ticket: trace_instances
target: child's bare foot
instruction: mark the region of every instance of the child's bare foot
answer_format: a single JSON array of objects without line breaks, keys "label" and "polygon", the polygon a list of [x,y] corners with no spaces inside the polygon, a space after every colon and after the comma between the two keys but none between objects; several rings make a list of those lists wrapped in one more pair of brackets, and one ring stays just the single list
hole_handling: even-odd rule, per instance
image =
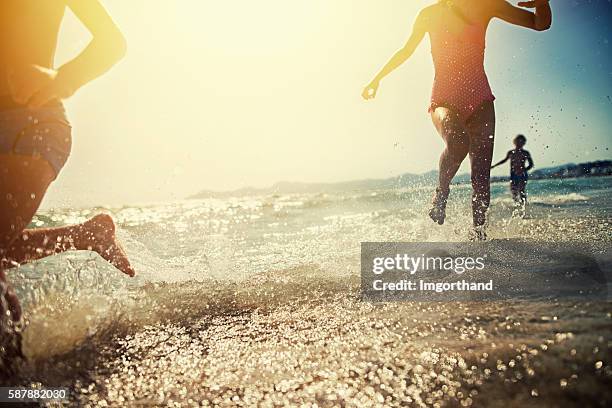
[{"label": "child's bare foot", "polygon": [[480,242],[485,241],[487,240],[487,236],[486,231],[484,225],[480,225],[482,226],[475,226],[470,232],[468,237],[470,241],[475,242]]},{"label": "child's bare foot", "polygon": [[440,188],[437,188],[433,200],[432,205],[433,205],[429,212],[429,216],[432,220],[440,225],[444,224],[445,218],[445,213],[448,195],[448,192],[444,193]]},{"label": "child's bare foot", "polygon": [[439,207],[433,206],[428,213],[430,218],[435,222],[439,224],[439,225],[443,225],[445,221],[445,209]]},{"label": "child's bare foot", "polygon": [[111,216],[107,214],[98,214],[83,224],[90,234],[90,238],[86,245],[87,248],[96,252],[103,258],[124,273],[132,277],[135,273],[123,249],[116,239],[115,230],[115,224]]}]

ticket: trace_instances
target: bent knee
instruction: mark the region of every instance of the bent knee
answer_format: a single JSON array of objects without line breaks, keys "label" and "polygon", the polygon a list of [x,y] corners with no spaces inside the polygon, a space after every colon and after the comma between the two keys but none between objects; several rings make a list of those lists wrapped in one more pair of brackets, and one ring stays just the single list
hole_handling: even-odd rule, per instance
[{"label": "bent knee", "polygon": [[452,139],[447,141],[445,150],[444,154],[454,162],[461,163],[467,156],[469,152],[469,144],[464,141],[460,139]]},{"label": "bent knee", "polygon": [[447,144],[447,150],[452,159],[459,161],[463,161],[467,156],[469,152],[469,144],[459,141],[454,141]]}]

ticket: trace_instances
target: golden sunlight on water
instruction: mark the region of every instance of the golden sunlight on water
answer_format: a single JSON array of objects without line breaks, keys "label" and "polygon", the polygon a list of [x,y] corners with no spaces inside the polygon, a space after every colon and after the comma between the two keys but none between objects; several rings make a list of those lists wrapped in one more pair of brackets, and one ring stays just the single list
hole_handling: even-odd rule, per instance
[{"label": "golden sunlight on water", "polygon": [[[427,202],[427,188],[359,193],[300,194],[201,200],[111,209],[119,223],[119,235],[139,274],[133,279],[123,279],[100,258],[87,252],[66,253],[31,266],[24,266],[12,276],[27,308],[28,325],[23,334],[23,350],[29,360],[17,369],[24,383],[67,387],[76,390],[70,404],[113,406],[124,404],[238,406],[400,406],[553,406],[560,400],[567,406],[579,406],[575,401],[590,400],[595,407],[610,401],[612,320],[609,301],[568,298],[529,298],[489,302],[401,302],[373,304],[361,300],[359,272],[359,244],[360,240],[464,241],[468,200],[456,200],[449,208],[449,224],[435,231],[423,217],[419,203]],[[535,247],[548,240],[572,243],[578,241],[600,249],[610,242],[606,182],[580,195],[554,190],[533,194],[527,219],[506,217],[512,207],[501,191],[496,193],[489,231],[494,245],[516,255],[514,248]],[[510,279],[520,279],[537,288],[556,276],[552,267],[509,258]],[[100,209],[51,210],[34,220],[41,226],[83,221]],[[579,257],[566,260],[575,264],[585,287],[610,277],[584,274],[590,267]],[[609,270],[612,257],[604,252],[600,261],[602,270]],[[470,193],[458,188],[457,195]]]}]

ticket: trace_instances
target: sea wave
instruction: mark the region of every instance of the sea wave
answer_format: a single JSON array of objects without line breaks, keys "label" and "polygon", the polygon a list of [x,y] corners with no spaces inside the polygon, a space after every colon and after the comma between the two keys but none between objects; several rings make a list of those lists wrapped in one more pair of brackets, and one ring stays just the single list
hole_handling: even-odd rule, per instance
[{"label": "sea wave", "polygon": [[[12,273],[12,279],[28,315],[28,327],[24,334],[24,353],[33,360],[67,352],[98,331],[108,331],[109,327],[122,330],[167,321],[185,321],[211,312],[232,313],[242,308],[263,309],[288,304],[299,298],[315,301],[329,296],[356,293],[359,280],[359,266],[353,258],[339,259],[333,263],[308,263],[285,269],[275,269],[250,275],[221,275],[212,273],[210,266],[204,266],[198,255],[191,259],[134,259],[134,265],[143,273],[132,279],[125,277],[96,255],[85,251],[61,254],[23,267]],[[496,278],[503,287],[510,288],[514,299],[551,296],[551,287],[557,288],[554,294],[581,293],[594,289],[605,292],[608,278],[593,258],[576,250],[557,255],[564,245],[556,245],[556,252],[544,245],[508,240],[492,241],[486,248],[492,265],[481,275],[469,277],[474,280]],[[603,261],[606,266],[610,264],[610,254]]]},{"label": "sea wave", "polygon": [[[528,204],[553,205],[562,205],[587,202],[591,199],[589,196],[577,193],[565,193],[567,194],[531,195],[528,196]],[[493,203],[508,204],[514,204],[512,197],[498,197],[493,199]]]},{"label": "sea wave", "polygon": [[581,202],[588,201],[590,198],[587,196],[577,193],[567,193],[569,194],[564,194],[544,196],[536,196],[530,201],[534,203],[553,204],[563,204],[577,202]]},{"label": "sea wave", "polygon": [[[512,218],[507,187],[495,189],[488,231],[497,255],[508,258],[490,271],[497,279],[532,289],[557,287],[559,294],[553,301],[529,291],[518,291],[513,299],[501,302],[470,303],[460,302],[372,304],[360,301],[359,254],[361,241],[466,241],[471,224],[469,185],[453,189],[445,226],[434,225],[426,214],[432,188],[315,194],[301,194],[187,201],[110,209],[118,223],[118,235],[138,273],[135,278],[127,278],[92,252],[63,253],[8,272],[25,307],[27,324],[20,335],[26,360],[19,368],[22,382],[94,387],[78,395],[85,406],[104,399],[117,402],[115,397],[146,398],[163,406],[168,400],[156,401],[153,386],[163,387],[162,381],[188,380],[186,371],[196,376],[187,392],[195,399],[248,398],[262,391],[282,404],[290,393],[307,398],[339,384],[359,383],[349,400],[358,405],[360,390],[375,383],[367,379],[375,377],[389,386],[382,400],[395,394],[431,405],[451,397],[440,391],[445,386],[474,400],[472,382],[482,380],[479,390],[490,401],[498,394],[483,389],[494,373],[501,373],[500,391],[518,375],[540,382],[539,393],[550,375],[529,374],[537,355],[520,349],[539,350],[561,344],[554,333],[576,332],[581,341],[562,336],[569,343],[558,350],[566,357],[574,347],[590,365],[577,373],[593,381],[593,348],[599,344],[590,329],[609,321],[609,304],[569,300],[568,291],[609,288],[611,257],[604,250],[610,243],[608,207],[601,203],[607,194],[578,193],[542,187],[530,196],[529,218]],[[52,210],[37,215],[34,226],[56,226],[86,220],[101,208]],[[564,248],[563,257],[536,258],[533,251],[551,240]],[[598,254],[596,260],[569,252],[575,241],[586,243]],[[540,363],[569,383],[573,381],[554,358]],[[385,369],[414,380],[407,387],[388,383]],[[447,383],[448,374],[456,375],[462,385]],[[509,361],[525,363],[524,369],[510,368]],[[511,344],[511,355],[500,349]]]}]

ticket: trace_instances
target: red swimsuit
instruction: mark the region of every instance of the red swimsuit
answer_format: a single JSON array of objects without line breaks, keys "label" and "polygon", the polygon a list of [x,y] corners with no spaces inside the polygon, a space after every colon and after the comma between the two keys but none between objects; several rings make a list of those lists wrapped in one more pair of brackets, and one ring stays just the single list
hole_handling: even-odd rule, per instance
[{"label": "red swimsuit", "polygon": [[485,35],[486,27],[469,23],[461,34],[455,34],[442,30],[430,32],[431,49],[435,70],[435,76],[429,111],[430,113],[438,107],[446,107],[452,109],[458,113],[464,124],[470,117],[484,102],[493,101],[495,98],[492,93],[484,68]]}]

